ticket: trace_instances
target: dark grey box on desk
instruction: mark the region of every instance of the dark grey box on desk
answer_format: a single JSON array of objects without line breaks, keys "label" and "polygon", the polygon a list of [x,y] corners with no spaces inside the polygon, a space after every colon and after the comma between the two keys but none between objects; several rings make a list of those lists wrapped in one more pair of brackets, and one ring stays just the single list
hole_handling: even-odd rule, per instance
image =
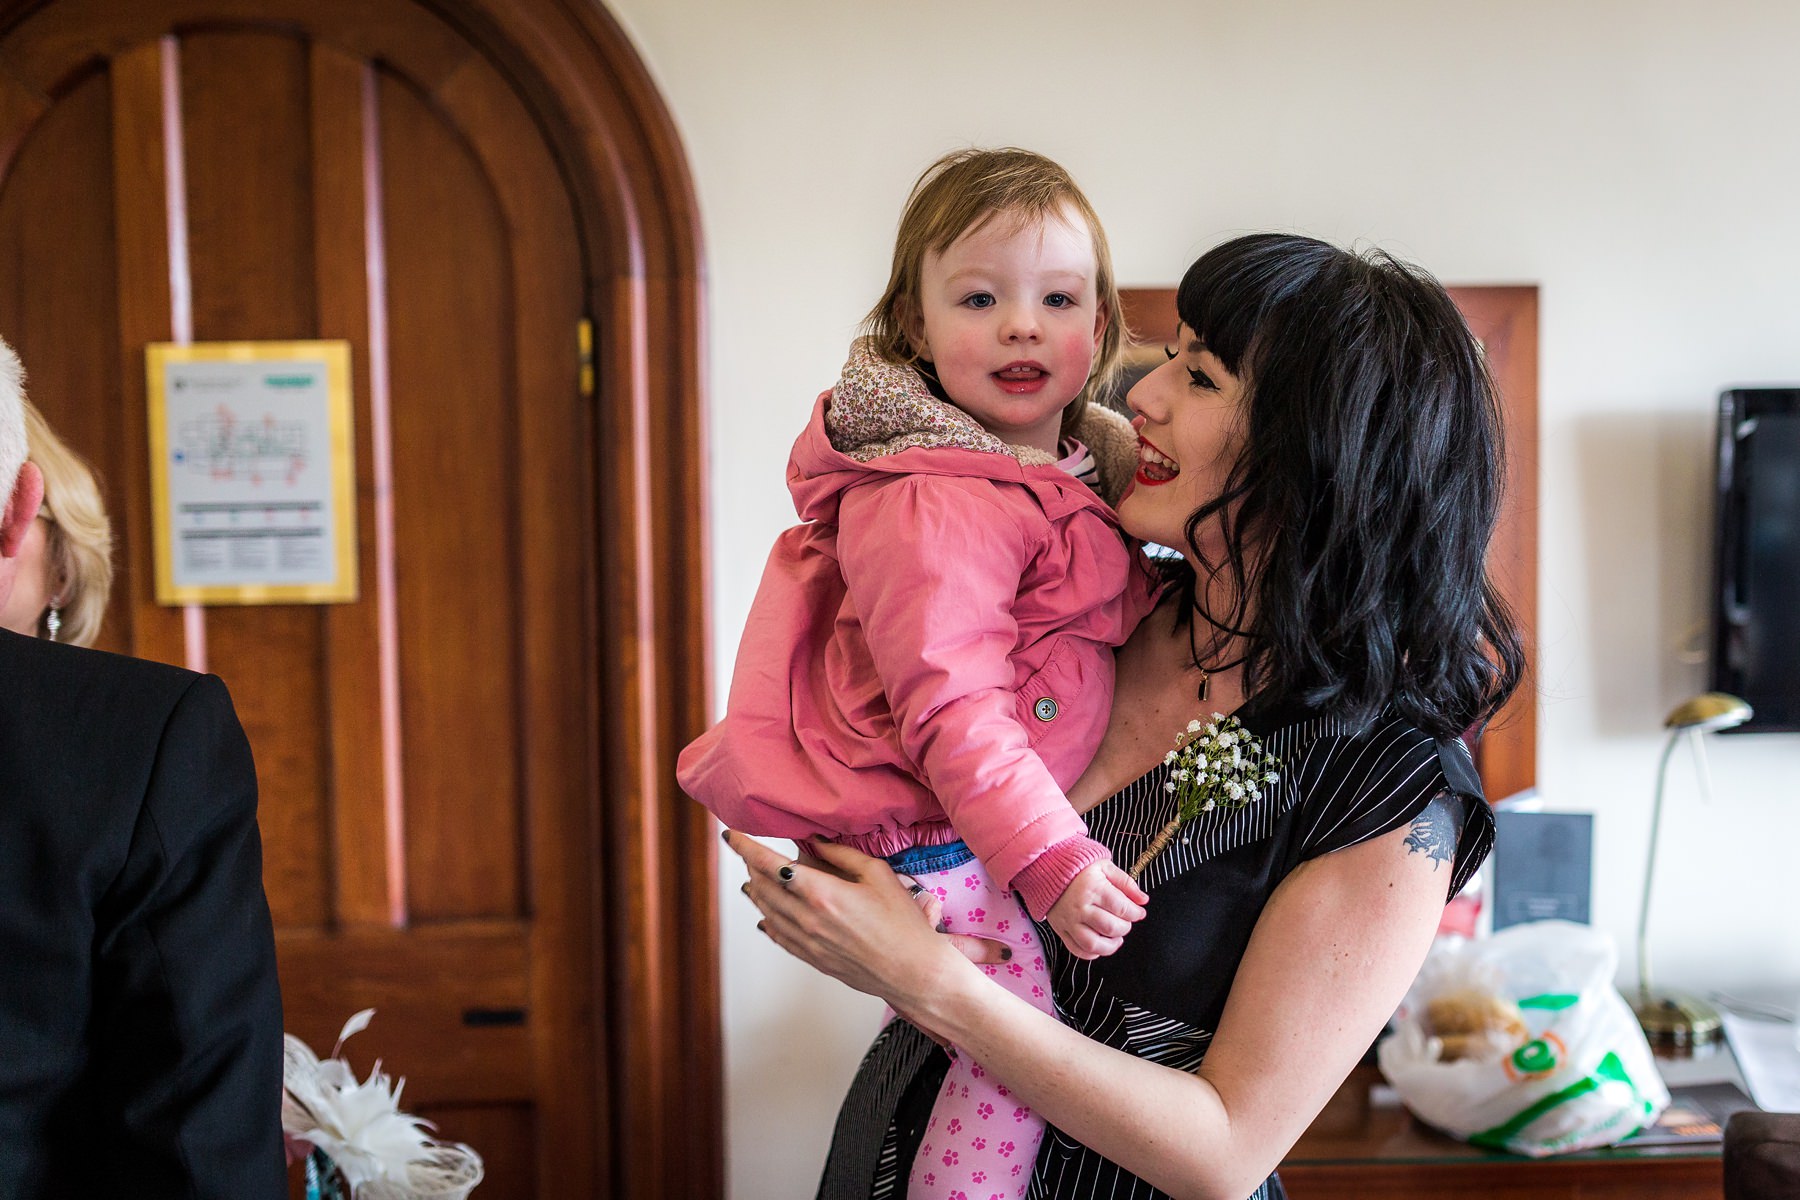
[{"label": "dark grey box on desk", "polygon": [[1544,919],[1562,919],[1585,924],[1590,922],[1593,814],[1575,813],[1504,812],[1495,814],[1496,838],[1494,853],[1492,928],[1496,931],[1512,925]]}]

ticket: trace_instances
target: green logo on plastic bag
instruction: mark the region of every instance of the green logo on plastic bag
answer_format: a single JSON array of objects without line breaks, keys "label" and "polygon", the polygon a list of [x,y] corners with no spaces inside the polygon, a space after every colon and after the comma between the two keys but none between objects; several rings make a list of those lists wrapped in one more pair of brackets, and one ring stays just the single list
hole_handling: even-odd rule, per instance
[{"label": "green logo on plastic bag", "polygon": [[1520,1073],[1526,1075],[1537,1075],[1554,1069],[1558,1062],[1556,1051],[1550,1043],[1540,1038],[1531,1041],[1520,1047],[1512,1055],[1512,1063]]}]

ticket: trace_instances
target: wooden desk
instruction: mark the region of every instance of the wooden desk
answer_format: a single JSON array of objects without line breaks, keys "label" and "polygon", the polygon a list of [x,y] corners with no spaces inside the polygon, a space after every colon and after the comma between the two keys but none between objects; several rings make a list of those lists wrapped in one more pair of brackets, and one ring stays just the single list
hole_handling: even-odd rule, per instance
[{"label": "wooden desk", "polygon": [[1545,1159],[1530,1159],[1481,1149],[1457,1142],[1418,1123],[1383,1088],[1372,1103],[1368,1093],[1381,1079],[1373,1067],[1360,1067],[1280,1165],[1280,1176],[1292,1200],[1363,1200],[1370,1197],[1459,1197],[1468,1200],[1721,1200],[1723,1179],[1719,1145],[1607,1149]]}]

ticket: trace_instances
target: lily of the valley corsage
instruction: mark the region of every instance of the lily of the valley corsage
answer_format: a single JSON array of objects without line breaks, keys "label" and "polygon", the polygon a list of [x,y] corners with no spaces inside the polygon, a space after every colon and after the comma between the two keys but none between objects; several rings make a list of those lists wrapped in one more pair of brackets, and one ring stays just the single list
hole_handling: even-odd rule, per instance
[{"label": "lily of the valley corsage", "polygon": [[1265,751],[1261,742],[1243,727],[1237,718],[1215,713],[1211,722],[1190,721],[1164,760],[1170,768],[1164,788],[1176,796],[1177,813],[1149,844],[1128,871],[1134,882],[1165,847],[1184,823],[1217,808],[1234,809],[1246,806],[1259,797],[1264,787],[1279,783],[1279,759]]}]

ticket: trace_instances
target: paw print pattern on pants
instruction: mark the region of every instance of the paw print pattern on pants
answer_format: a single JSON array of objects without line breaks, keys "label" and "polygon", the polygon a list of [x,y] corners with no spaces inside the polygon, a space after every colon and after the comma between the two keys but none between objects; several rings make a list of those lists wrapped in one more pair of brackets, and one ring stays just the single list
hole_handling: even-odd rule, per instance
[{"label": "paw print pattern on pants", "polygon": [[[914,1159],[906,1193],[914,1200],[1024,1200],[1044,1125],[989,1071],[953,1049],[951,1064],[929,1121],[927,1138]],[[1013,949],[1009,962],[984,965],[982,972],[1041,1011],[1054,1015],[1046,961],[1037,948],[1032,926],[1017,898],[992,886],[979,864],[967,864],[927,877],[915,876],[921,886],[944,902],[944,927],[992,938]]]}]

